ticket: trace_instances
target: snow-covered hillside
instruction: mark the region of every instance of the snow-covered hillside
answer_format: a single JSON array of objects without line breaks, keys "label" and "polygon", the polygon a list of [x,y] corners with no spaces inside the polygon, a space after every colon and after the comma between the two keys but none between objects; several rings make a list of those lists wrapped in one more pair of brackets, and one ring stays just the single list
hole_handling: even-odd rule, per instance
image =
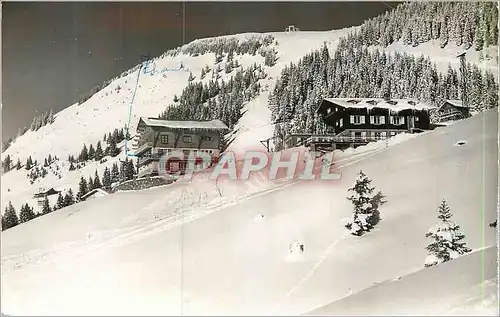
[{"label": "snow-covered hillside", "polygon": [[498,289],[497,264],[498,250],[495,246],[489,248],[477,250],[453,261],[401,277],[382,282],[351,296],[315,310],[307,315],[417,315],[435,315],[448,316],[452,315],[487,316],[498,316]]},{"label": "snow-covered hillside", "polygon": [[[2,153],[2,161],[8,154],[14,162],[19,158],[23,165],[29,155],[40,163],[50,154],[59,158],[55,164],[61,171],[61,178],[51,175],[38,180],[32,185],[26,177],[27,172],[22,168],[2,175],[2,189],[1,208],[2,214],[10,200],[18,212],[21,204],[27,203],[31,206],[37,206],[32,196],[42,188],[47,189],[53,187],[60,190],[77,189],[79,178],[93,176],[96,170],[101,176],[106,166],[110,169],[114,162],[125,159],[124,152],[102,164],[92,163],[81,169],[69,172],[68,155],[78,155],[84,144],[96,144],[105,134],[129,124],[133,130],[141,116],[156,116],[172,103],[175,95],[179,96],[188,83],[189,71],[199,80],[201,71],[207,64],[211,69],[215,68],[215,53],[207,53],[196,57],[183,54],[175,56],[165,55],[154,60],[148,67],[158,70],[167,69],[172,70],[184,65],[186,71],[174,71],[158,72],[153,75],[136,71],[117,79],[82,104],[75,104],[56,114],[54,123],[46,125],[36,131],[29,130],[23,135],[15,140],[7,150]],[[278,51],[278,62],[272,67],[264,66],[264,58],[258,54],[254,56],[249,54],[237,55],[235,58],[243,68],[255,63],[262,65],[268,76],[260,81],[262,89],[261,94],[243,106],[245,113],[235,127],[236,134],[230,149],[240,153],[250,149],[265,150],[260,141],[272,137],[274,127],[271,123],[271,118],[268,99],[270,90],[284,67],[298,60],[307,53],[320,48],[326,42],[330,51],[334,50],[340,38],[357,29],[357,27],[340,30],[320,32],[267,33],[263,34],[252,33],[226,36],[220,38],[236,38],[242,41],[252,38],[272,35],[276,41],[270,45]],[[457,68],[456,54],[462,51],[461,47],[451,45],[444,50],[439,48],[439,43],[429,42],[414,48],[395,43],[384,49],[390,52],[403,51],[417,55],[423,54],[428,56],[439,65],[439,69],[446,69],[448,63]],[[471,49],[472,54],[468,61],[474,63],[479,63],[479,56]],[[485,68],[490,69],[498,65],[491,60]],[[223,73],[221,80],[227,79],[232,75]],[[52,206],[55,202],[55,197],[50,202]],[[488,49],[496,51],[496,46]],[[192,43],[198,43],[204,40],[197,40]],[[206,82],[208,77],[201,81]]]},{"label": "snow-covered hillside", "polygon": [[[463,228],[468,246],[474,249],[495,245],[497,231],[487,225],[496,218],[498,174],[489,172],[496,169],[498,156],[498,111],[493,109],[468,119],[386,147],[373,145],[371,150],[361,148],[346,154],[338,161],[342,177],[339,181],[310,181],[283,183],[281,187],[243,197],[241,193],[227,192],[234,187],[230,183],[223,189],[224,197],[219,197],[214,182],[184,182],[139,192],[124,192],[73,205],[2,232],[2,311],[8,314],[84,314],[205,315],[303,314],[379,283],[423,269],[428,241],[424,234],[437,220],[436,208],[442,199],[446,199],[458,224]],[[373,180],[373,184],[387,196],[387,203],[381,207],[382,219],[376,230],[360,238],[346,235],[344,225],[352,210],[346,196],[360,168]],[[291,262],[287,257],[287,246],[296,239],[305,244],[305,254]],[[456,146],[459,140],[467,140],[462,146]]]}]

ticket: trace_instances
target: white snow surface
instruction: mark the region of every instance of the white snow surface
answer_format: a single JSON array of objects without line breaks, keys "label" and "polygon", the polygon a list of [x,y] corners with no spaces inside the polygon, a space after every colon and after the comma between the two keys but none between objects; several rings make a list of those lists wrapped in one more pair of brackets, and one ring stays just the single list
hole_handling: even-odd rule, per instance
[{"label": "white snow surface", "polygon": [[489,316],[498,316],[498,280],[496,267],[498,248],[494,246],[477,250],[454,260],[421,270],[403,277],[380,282],[358,293],[327,305],[308,313],[307,315],[388,315],[392,316],[411,315],[450,316],[454,315]]},{"label": "white snow surface", "polygon": [[[271,183],[258,172],[251,181],[209,181],[201,178],[143,191],[122,192],[76,204],[2,232],[2,311],[7,315],[82,315],[93,314],[116,315],[289,315],[302,314],[370,287],[375,283],[399,277],[423,269],[428,241],[424,234],[437,220],[436,206],[446,198],[456,222],[460,224],[471,249],[495,245],[497,232],[487,224],[497,218],[497,194],[498,174],[486,172],[497,169],[498,153],[498,112],[494,109],[452,125],[411,137],[403,135],[388,142],[379,142],[338,154],[336,163],[343,176],[338,181],[283,181]],[[361,237],[345,235],[344,220],[352,214],[352,205],[346,198],[348,188],[352,187],[361,168],[372,181],[372,185],[385,194],[388,202],[380,207],[381,221],[374,231]],[[305,244],[305,252],[299,257],[287,262],[287,246],[295,239]],[[463,303],[440,302],[433,297],[435,310],[458,309]],[[421,294],[436,288],[423,283],[411,291]],[[467,147],[454,147],[456,139],[468,139]],[[414,302],[398,302],[410,311]],[[438,284],[441,274],[435,274],[436,285],[446,285],[446,280]],[[265,221],[253,221],[259,214],[265,214]],[[389,305],[382,313],[393,311]],[[478,276],[471,272],[475,281],[479,283]],[[469,276],[467,270],[459,279]]]}]

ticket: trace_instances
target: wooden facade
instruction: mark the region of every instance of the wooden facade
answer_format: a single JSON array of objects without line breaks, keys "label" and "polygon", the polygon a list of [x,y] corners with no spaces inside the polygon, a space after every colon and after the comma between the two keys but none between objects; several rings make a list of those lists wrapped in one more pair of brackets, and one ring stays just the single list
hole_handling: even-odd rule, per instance
[{"label": "wooden facade", "polygon": [[444,122],[464,119],[470,117],[470,112],[468,107],[462,105],[462,101],[458,100],[445,100],[440,107],[436,109],[435,113],[435,117],[437,122]]},{"label": "wooden facade", "polygon": [[147,175],[158,175],[160,160],[162,156],[176,152],[182,152],[184,156],[169,159],[164,167],[167,172],[176,172],[185,170],[187,166],[190,155],[201,152],[208,153],[212,158],[213,163],[217,161],[220,155],[220,148],[222,133],[227,131],[228,127],[219,120],[207,121],[175,121],[163,120],[155,118],[141,118],[137,127],[138,137],[136,137],[135,154],[138,158],[139,177]]},{"label": "wooden facade", "polygon": [[[402,99],[392,100],[369,98],[328,98],[323,100],[317,108],[317,112],[327,126],[332,127],[335,133],[334,135],[314,136],[312,135],[304,142],[314,150],[318,150],[319,145],[324,152],[335,148],[354,147],[389,138],[403,132],[414,133],[432,129],[429,111],[435,108],[428,104],[409,99]],[[286,147],[294,146],[293,142]]]}]

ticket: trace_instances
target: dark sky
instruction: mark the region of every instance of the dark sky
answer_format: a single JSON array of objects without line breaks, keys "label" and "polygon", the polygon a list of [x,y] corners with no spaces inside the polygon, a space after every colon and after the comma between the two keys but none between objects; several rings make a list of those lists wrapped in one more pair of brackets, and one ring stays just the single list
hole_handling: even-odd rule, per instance
[{"label": "dark sky", "polygon": [[55,2],[4,2],[2,16],[2,78],[3,106],[2,123],[3,139],[16,134],[19,127],[30,125],[32,117],[51,108],[58,111],[73,103],[95,86],[136,65],[140,56],[149,52],[155,57],[169,49],[177,47],[194,39],[235,33],[283,31],[288,25],[294,25],[305,31],[337,29],[361,24],[365,19],[378,15],[396,6],[396,3],[378,2],[232,2],[184,2],[184,29],[183,24],[183,2],[108,2],[67,3]]}]

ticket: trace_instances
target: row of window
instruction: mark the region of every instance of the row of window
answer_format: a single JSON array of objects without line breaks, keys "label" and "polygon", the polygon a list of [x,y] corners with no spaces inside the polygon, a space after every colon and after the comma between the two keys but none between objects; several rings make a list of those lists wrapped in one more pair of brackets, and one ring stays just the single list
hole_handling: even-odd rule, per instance
[{"label": "row of window", "polygon": [[[196,153],[210,153],[208,154],[216,153],[216,150],[206,149],[198,149],[194,150],[182,150],[182,151],[184,155],[188,155],[193,151]],[[157,152],[158,152],[158,156],[162,156],[165,154],[169,154],[173,152],[174,150],[175,149],[158,149]],[[179,151],[180,150],[175,150],[175,151]]]},{"label": "row of window", "polygon": [[[355,124],[359,125],[364,124],[366,123],[365,118],[365,116],[361,115],[351,115],[349,119],[351,124]],[[386,117],[384,116],[369,116],[369,120],[370,124],[378,125],[382,125],[386,123],[385,121]],[[403,116],[389,116],[390,124],[395,125],[404,125],[405,123],[405,117]],[[342,118],[337,122],[337,126],[342,127],[343,125],[343,118]],[[413,117],[416,122],[418,121],[418,117]]]},{"label": "row of window", "polygon": [[351,131],[351,137],[356,138],[360,138],[358,137],[364,138],[368,138],[368,137],[380,139],[378,138],[386,138],[389,136],[391,137],[396,135],[397,133],[393,131],[387,132],[388,131],[376,132],[373,131],[369,132],[364,131],[358,132]]},{"label": "row of window", "polygon": [[[168,144],[169,142],[169,135],[162,134],[161,136],[160,134],[160,143],[163,144]],[[184,135],[182,138],[182,142],[185,143],[192,143],[192,136],[188,135]],[[208,136],[201,136],[201,139],[207,141],[212,141],[212,137]]]}]

